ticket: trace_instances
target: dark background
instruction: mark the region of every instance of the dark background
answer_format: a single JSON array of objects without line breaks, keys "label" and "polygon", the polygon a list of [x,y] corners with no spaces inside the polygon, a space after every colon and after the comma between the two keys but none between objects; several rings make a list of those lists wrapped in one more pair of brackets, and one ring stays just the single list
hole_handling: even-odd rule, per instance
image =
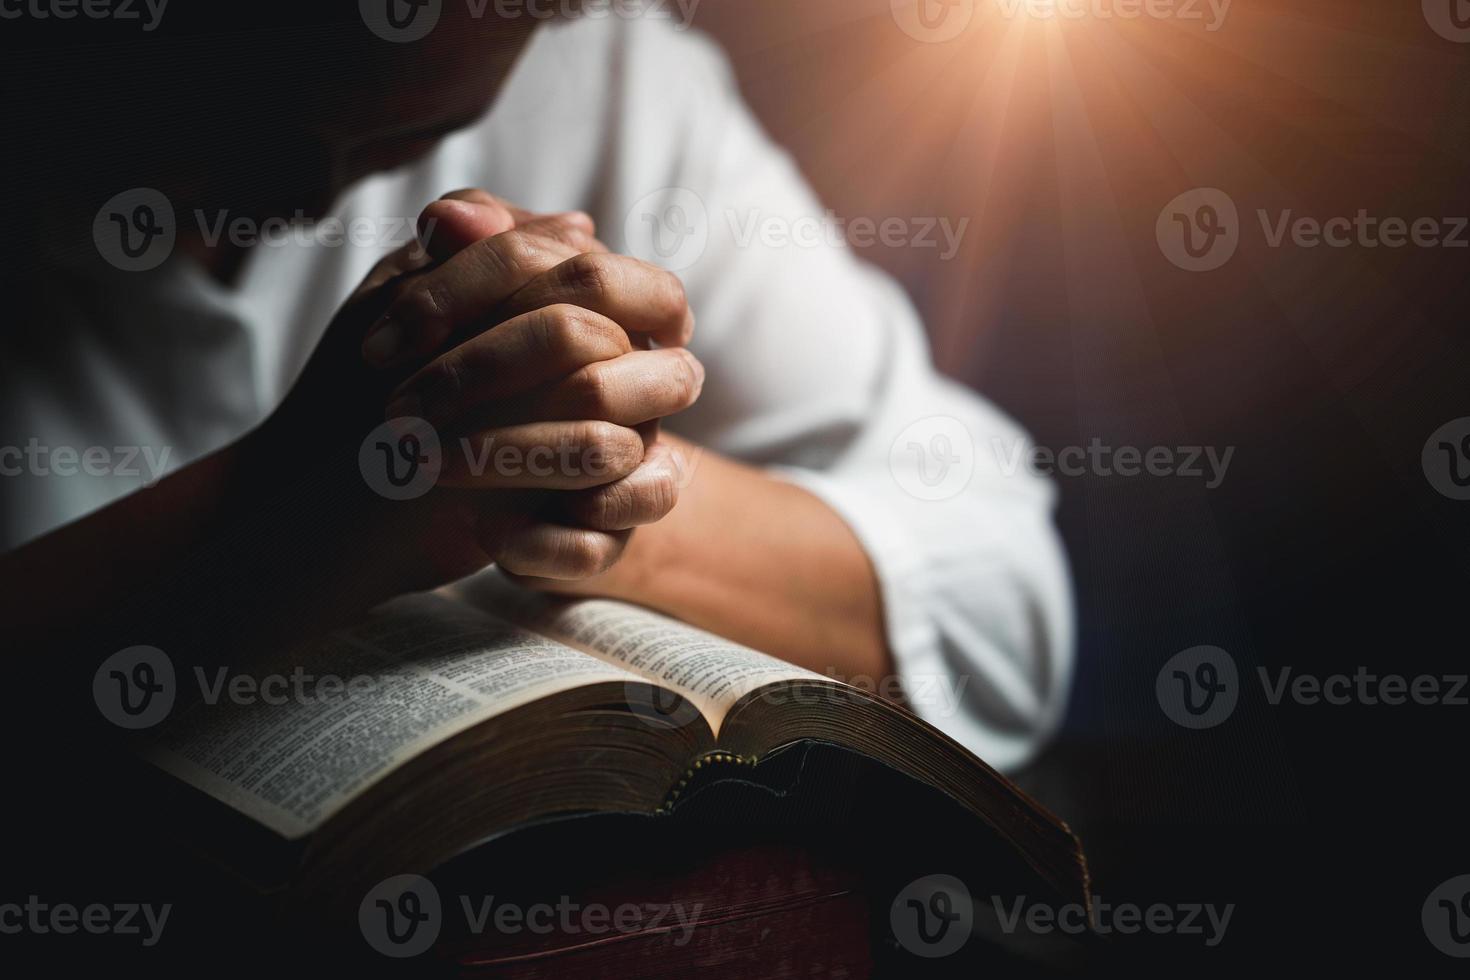
[{"label": "dark background", "polygon": [[[957,40],[923,45],[896,29],[885,0],[705,0],[698,21],[726,44],[756,111],[840,215],[971,217],[962,257],[946,264],[933,251],[869,249],[868,258],[898,275],[925,314],[941,366],[1015,414],[1041,445],[1236,446],[1227,480],[1215,491],[1184,479],[1061,478],[1060,522],[1068,545],[1079,603],[1079,668],[1065,734],[1021,781],[1078,829],[1092,858],[1096,889],[1107,900],[1237,902],[1226,945],[1197,955],[1198,965],[1288,960],[1317,967],[1340,961],[1455,968],[1427,945],[1418,916],[1431,888],[1470,869],[1464,804],[1470,707],[1269,705],[1253,676],[1257,665],[1309,673],[1464,674],[1468,505],[1437,494],[1421,471],[1421,448],[1439,426],[1470,413],[1466,321],[1470,306],[1470,249],[1268,248],[1254,210],[1310,216],[1444,217],[1470,215],[1470,48],[1434,34],[1417,3],[1236,0],[1219,31],[1155,20],[1016,24],[982,10]],[[1171,655],[1202,643],[1227,649],[1247,679],[1236,713],[1221,727],[1196,733],[1172,725],[1155,701],[1154,678]],[[1227,191],[1245,223],[1239,253],[1216,272],[1184,272],[1166,261],[1154,239],[1155,218],[1175,195],[1201,185]]]}]

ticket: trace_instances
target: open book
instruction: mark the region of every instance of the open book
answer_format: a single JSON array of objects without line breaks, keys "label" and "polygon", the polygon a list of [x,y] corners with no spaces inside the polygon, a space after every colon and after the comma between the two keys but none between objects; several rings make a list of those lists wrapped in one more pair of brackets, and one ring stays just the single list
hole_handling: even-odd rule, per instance
[{"label": "open book", "polygon": [[1078,842],[1063,824],[945,735],[885,699],[634,606],[601,600],[567,602],[524,593],[491,573],[436,593],[402,598],[310,649],[253,669],[263,675],[295,677],[288,696],[241,700],[222,696],[228,684],[200,676],[217,696],[190,704],[150,735],[143,754],[157,766],[235,811],[293,853],[292,888],[309,896],[356,895],[389,875],[426,872],[482,841],[539,820],[584,813],[668,813],[692,783],[759,762],[781,748],[812,739],[853,751],[942,791],[1001,836],[1054,892],[1086,901],[1086,871]]}]

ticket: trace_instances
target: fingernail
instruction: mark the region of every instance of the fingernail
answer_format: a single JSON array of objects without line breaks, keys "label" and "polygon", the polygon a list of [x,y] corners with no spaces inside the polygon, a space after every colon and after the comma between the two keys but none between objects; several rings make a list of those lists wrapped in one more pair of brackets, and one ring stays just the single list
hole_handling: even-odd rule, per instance
[{"label": "fingernail", "polygon": [[381,367],[390,362],[400,353],[403,343],[404,332],[400,324],[389,318],[384,318],[369,333],[362,346],[362,354],[371,365]]},{"label": "fingernail", "polygon": [[686,350],[681,349],[684,356],[689,363],[695,374],[696,380],[696,388],[701,391],[707,374],[701,361],[691,353]]}]

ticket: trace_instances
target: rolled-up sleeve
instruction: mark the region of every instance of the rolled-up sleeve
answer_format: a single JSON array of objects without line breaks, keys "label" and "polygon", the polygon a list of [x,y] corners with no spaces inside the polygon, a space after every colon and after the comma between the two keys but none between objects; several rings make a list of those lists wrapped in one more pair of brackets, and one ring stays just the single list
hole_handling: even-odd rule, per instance
[{"label": "rolled-up sleeve", "polygon": [[[1052,521],[1053,487],[1028,469],[1025,434],[996,408],[934,371],[920,320],[906,296],[890,279],[855,258],[787,155],[773,145],[747,111],[721,55],[707,40],[647,26],[628,31],[619,61],[617,178],[600,210],[605,235],[619,247],[676,269],[684,280],[699,324],[694,348],[710,371],[702,402],[672,427],[708,447],[761,466],[817,495],[847,522],[866,550],[879,579],[890,648],[912,709],[994,765],[1008,769],[1023,763],[1061,722],[1072,672],[1073,622],[1066,564]],[[870,215],[870,228],[893,216],[904,219],[914,247],[946,248],[936,215]],[[951,234],[963,216],[948,216]]]}]

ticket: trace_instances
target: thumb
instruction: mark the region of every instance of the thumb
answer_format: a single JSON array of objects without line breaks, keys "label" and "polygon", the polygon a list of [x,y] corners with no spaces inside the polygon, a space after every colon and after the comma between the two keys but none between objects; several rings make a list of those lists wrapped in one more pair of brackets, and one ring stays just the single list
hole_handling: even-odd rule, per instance
[{"label": "thumb", "polygon": [[[479,189],[467,189],[447,194],[424,209],[418,220],[418,238],[434,261],[442,261],[475,242],[505,233],[521,225],[547,217],[519,208]],[[572,226],[582,228],[589,236],[595,232],[591,218],[576,212],[558,216]]]}]

